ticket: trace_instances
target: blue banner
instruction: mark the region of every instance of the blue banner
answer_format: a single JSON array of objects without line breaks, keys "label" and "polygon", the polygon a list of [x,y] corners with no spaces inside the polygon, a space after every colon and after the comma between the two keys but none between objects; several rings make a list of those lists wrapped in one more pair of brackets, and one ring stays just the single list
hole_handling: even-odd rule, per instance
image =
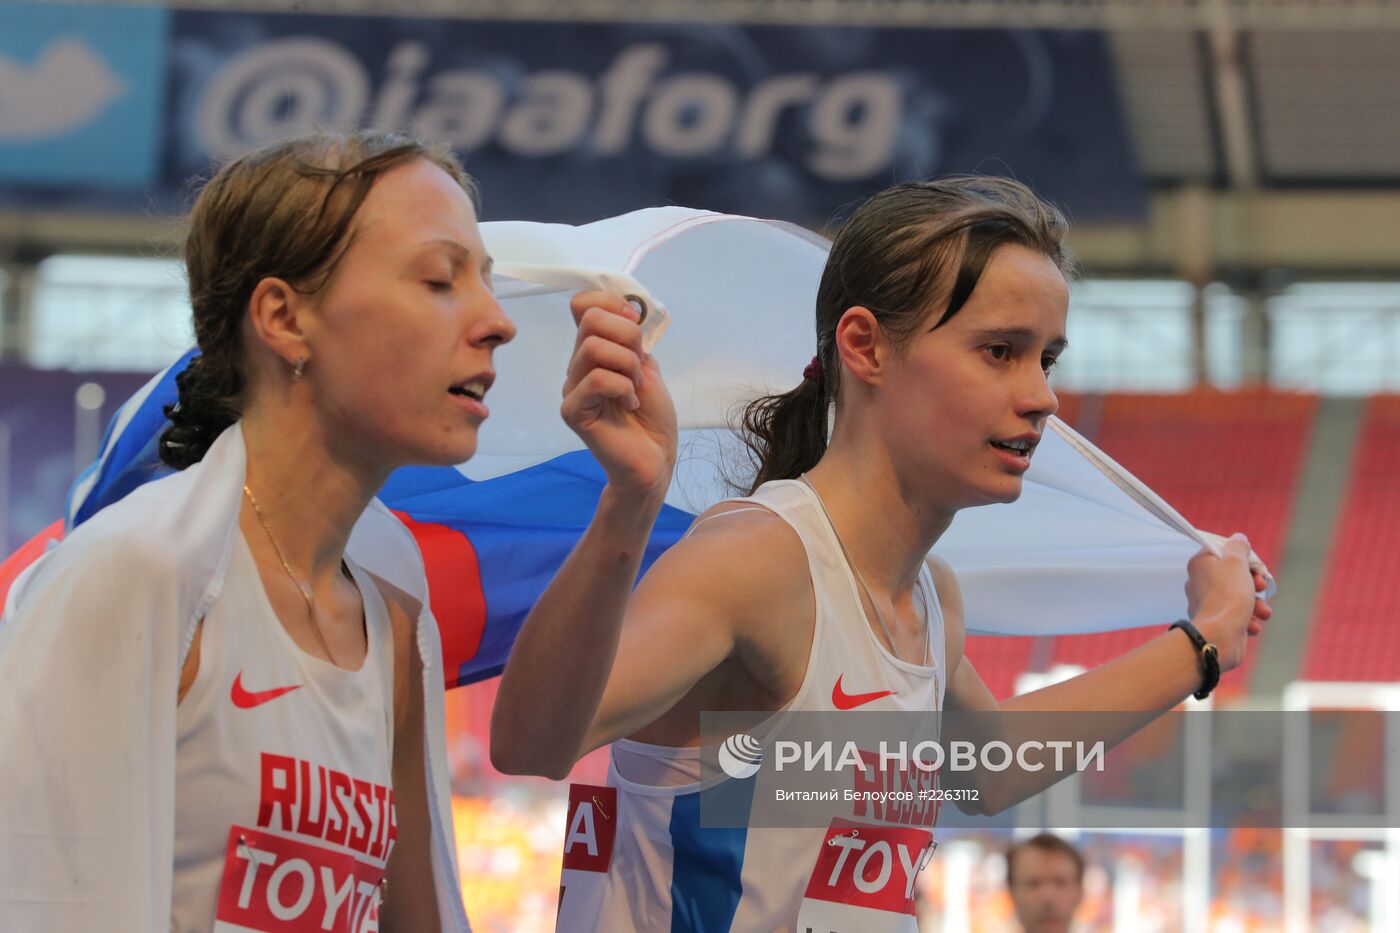
[{"label": "blue banner", "polygon": [[[165,127],[154,190],[129,206],[179,210],[187,178],[208,172],[209,162],[313,128],[346,129],[363,126],[402,130],[451,144],[483,186],[487,217],[581,222],[643,206],[667,203],[783,218],[822,228],[842,206],[896,181],[952,172],[995,172],[1020,177],[1081,219],[1133,218],[1144,211],[1143,187],[1129,148],[1104,37],[1095,32],[664,24],[509,22],[177,11],[170,14],[164,97],[156,80],[138,83],[156,96]],[[30,154],[31,176],[15,169],[25,161],[0,134],[3,198],[33,200],[33,183],[50,179],[38,153]],[[136,89],[135,71],[99,42],[92,8],[70,16],[98,62]],[[113,184],[138,180],[137,173],[109,178],[94,170],[72,180],[108,200]],[[61,143],[80,166],[102,143]],[[110,143],[133,135],[108,126]],[[21,22],[43,18],[21,6]]]},{"label": "blue banner", "polygon": [[157,181],[159,144],[165,100],[164,87],[167,65],[168,13],[156,8],[99,8],[0,2],[0,167],[0,186],[22,183],[33,187],[66,185],[143,187]]}]

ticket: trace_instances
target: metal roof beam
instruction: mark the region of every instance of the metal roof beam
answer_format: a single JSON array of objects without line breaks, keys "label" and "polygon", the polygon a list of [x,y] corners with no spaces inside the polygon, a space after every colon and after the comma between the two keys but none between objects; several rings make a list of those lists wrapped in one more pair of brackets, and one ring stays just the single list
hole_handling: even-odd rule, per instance
[{"label": "metal roof beam", "polygon": [[1249,95],[1249,83],[1240,57],[1241,37],[1231,18],[1227,0],[1208,0],[1211,13],[1210,24],[1207,34],[1210,47],[1216,109],[1227,177],[1231,186],[1241,190],[1252,190],[1258,182],[1257,161]]}]

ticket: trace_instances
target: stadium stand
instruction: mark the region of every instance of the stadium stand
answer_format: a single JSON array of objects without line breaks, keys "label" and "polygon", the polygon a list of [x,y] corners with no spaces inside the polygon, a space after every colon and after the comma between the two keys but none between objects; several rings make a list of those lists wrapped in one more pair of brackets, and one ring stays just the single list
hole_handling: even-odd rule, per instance
[{"label": "stadium stand", "polygon": [[1332,546],[1317,610],[1311,626],[1302,674],[1306,680],[1400,681],[1400,578],[1400,474],[1395,467],[1400,454],[1400,396],[1382,395],[1369,399],[1340,521]]},{"label": "stadium stand", "polygon": [[[1263,391],[1222,392],[1202,391],[1176,395],[1120,394],[1062,397],[1061,416],[1160,494],[1198,528],[1223,533],[1244,529],[1259,555],[1275,569],[1287,535],[1294,496],[1317,403],[1316,396]],[[1044,665],[1069,664],[1093,667],[1117,656],[1159,633],[1155,628],[1096,635],[1057,637],[1049,651],[1036,652],[1030,639],[969,637],[967,651],[995,695],[1010,696],[1017,675],[1042,654]],[[1250,674],[1249,663],[1223,680],[1221,691],[1227,695],[1245,690]],[[1392,429],[1390,445],[1400,447],[1400,430]]]}]

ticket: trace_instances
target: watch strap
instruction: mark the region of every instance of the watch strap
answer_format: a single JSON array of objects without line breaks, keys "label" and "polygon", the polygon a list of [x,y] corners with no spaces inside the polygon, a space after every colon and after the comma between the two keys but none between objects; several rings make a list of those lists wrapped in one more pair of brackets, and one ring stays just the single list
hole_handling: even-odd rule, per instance
[{"label": "watch strap", "polygon": [[1181,620],[1172,624],[1168,629],[1180,629],[1186,634],[1196,648],[1201,669],[1202,681],[1200,688],[1192,694],[1196,700],[1202,700],[1208,697],[1218,685],[1221,673],[1219,663],[1218,648],[1204,638],[1194,624],[1188,620]]}]

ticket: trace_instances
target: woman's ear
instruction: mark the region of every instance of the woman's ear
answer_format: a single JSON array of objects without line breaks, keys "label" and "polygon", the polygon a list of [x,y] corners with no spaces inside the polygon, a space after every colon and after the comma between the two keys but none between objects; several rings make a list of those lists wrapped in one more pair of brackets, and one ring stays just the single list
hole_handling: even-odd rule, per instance
[{"label": "woman's ear", "polygon": [[298,358],[309,359],[310,353],[297,316],[305,307],[304,297],[285,280],[274,277],[263,278],[256,286],[249,302],[249,322],[256,340],[292,367]]},{"label": "woman's ear", "polygon": [[881,326],[871,310],[858,305],[847,309],[837,324],[834,337],[838,356],[844,367],[855,378],[864,383],[872,385],[879,383],[887,356],[887,343]]}]

